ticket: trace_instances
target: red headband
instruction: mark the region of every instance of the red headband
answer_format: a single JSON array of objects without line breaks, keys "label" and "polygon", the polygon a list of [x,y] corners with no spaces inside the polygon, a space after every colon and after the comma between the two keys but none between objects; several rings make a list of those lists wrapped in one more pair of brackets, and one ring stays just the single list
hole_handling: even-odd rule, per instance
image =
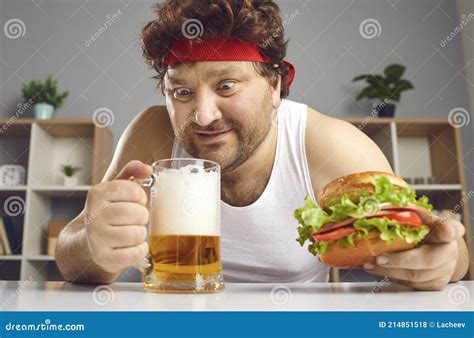
[{"label": "red headband", "polygon": [[[182,62],[211,61],[248,61],[270,63],[272,62],[260,53],[256,44],[250,42],[237,40],[226,38],[214,38],[205,40],[199,39],[183,39],[177,40],[165,58],[166,65],[171,65]],[[295,69],[293,65],[283,59],[283,62],[289,67],[290,71],[287,82],[290,87],[295,75]]]}]

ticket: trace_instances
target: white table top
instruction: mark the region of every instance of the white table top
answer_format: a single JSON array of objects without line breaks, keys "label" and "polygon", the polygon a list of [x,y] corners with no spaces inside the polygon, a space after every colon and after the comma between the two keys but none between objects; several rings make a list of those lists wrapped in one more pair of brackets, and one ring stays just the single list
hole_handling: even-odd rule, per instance
[{"label": "white table top", "polygon": [[9,281],[0,281],[0,310],[7,311],[213,311],[473,311],[474,281],[465,281],[448,285],[445,290],[438,292],[416,292],[402,286],[388,282],[370,283],[325,283],[303,284],[233,284],[227,283],[224,291],[212,294],[159,294],[145,291],[140,283],[117,283],[99,286],[59,282]]}]

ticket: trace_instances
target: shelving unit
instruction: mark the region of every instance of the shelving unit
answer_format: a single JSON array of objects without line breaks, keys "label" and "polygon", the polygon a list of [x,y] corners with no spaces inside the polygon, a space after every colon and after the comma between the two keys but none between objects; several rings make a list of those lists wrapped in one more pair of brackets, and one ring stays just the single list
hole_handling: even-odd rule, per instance
[{"label": "shelving unit", "polygon": [[[0,164],[20,164],[27,170],[27,181],[25,186],[9,187],[0,187],[0,202],[3,207],[2,211],[5,215],[4,199],[16,195],[23,204],[23,212],[13,218],[14,225],[21,234],[22,248],[20,255],[0,255],[0,280],[62,280],[53,256],[46,255],[47,237],[46,233],[48,221],[52,219],[72,219],[82,210],[87,192],[92,185],[100,182],[110,163],[113,153],[113,139],[110,130],[95,125],[92,120],[48,120],[20,119],[13,122],[6,120],[0,120],[0,158]],[[79,185],[74,187],[64,187],[60,170],[62,164],[71,164],[83,168],[78,172]]]},{"label": "shelving unit", "polygon": [[[460,130],[450,125],[448,121],[443,119],[409,119],[387,118],[369,118],[350,118],[344,119],[357,127],[367,135],[380,147],[390,163],[396,175],[403,177],[437,177],[439,183],[433,184],[411,184],[417,191],[418,195],[427,195],[435,209],[442,209],[457,210],[461,213],[462,221],[466,228],[465,237],[470,254],[470,269],[466,278],[474,279],[474,259],[472,242],[468,239],[472,238],[468,201],[463,203],[463,198],[468,200],[464,168],[463,155]],[[331,273],[331,281],[373,280],[373,276],[366,274],[360,270],[343,270],[333,269]]]}]

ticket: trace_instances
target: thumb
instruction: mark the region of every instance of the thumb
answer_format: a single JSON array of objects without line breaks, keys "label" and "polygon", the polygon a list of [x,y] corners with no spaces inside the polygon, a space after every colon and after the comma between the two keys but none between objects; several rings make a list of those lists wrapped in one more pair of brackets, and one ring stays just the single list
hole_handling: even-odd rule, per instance
[{"label": "thumb", "polygon": [[464,226],[459,222],[453,219],[449,219],[441,218],[438,216],[432,215],[431,219],[426,223],[430,228],[430,232],[425,239],[424,242],[431,243],[444,243],[449,242],[464,235]]},{"label": "thumb", "polygon": [[116,179],[128,179],[133,176],[133,177],[138,178],[145,178],[151,175],[153,170],[151,166],[143,163],[143,162],[136,160],[132,160],[125,165],[117,176]]}]

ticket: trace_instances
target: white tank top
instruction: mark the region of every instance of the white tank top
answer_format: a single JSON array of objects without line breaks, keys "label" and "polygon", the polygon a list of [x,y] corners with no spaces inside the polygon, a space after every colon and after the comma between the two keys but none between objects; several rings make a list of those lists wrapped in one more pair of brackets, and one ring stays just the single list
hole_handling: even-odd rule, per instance
[{"label": "white tank top", "polygon": [[[329,268],[321,264],[307,249],[308,243],[303,247],[296,241],[298,224],[293,215],[295,209],[303,205],[305,196],[309,194],[315,201],[305,151],[305,133],[307,110],[307,105],[283,99],[278,111],[278,132],[276,153],[270,179],[262,195],[253,204],[243,207],[234,207],[221,200],[221,250],[224,278],[226,282],[255,282],[278,283],[301,282],[328,282]],[[171,157],[191,158],[175,138]]]}]

